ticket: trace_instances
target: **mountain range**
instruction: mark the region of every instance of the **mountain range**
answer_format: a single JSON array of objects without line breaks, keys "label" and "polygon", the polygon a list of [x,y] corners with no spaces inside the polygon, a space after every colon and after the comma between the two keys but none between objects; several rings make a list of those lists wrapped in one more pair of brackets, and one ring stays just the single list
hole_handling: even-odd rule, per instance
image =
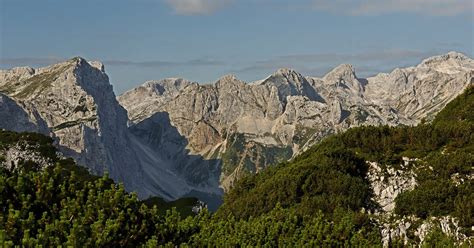
[{"label": "mountain range", "polygon": [[72,158],[95,174],[101,174],[107,171],[114,180],[122,182],[127,190],[136,191],[141,198],[160,196],[168,200],[190,195],[199,197],[215,204],[223,193],[231,188],[236,180],[247,174],[256,173],[271,165],[294,158],[330,134],[339,133],[352,127],[372,125],[410,126],[429,121],[449,102],[474,83],[474,60],[455,51],[426,59],[416,66],[398,69],[367,78],[358,78],[353,66],[345,64],[337,67],[321,78],[306,77],[291,69],[280,69],[265,79],[249,83],[244,82],[231,75],[224,76],[212,84],[201,84],[183,79],[172,78],[148,82],[117,97],[101,62],[91,62],[79,57],[57,64],[42,68],[21,67],[0,71],[0,128],[15,131],[32,131],[51,136],[63,156]]}]

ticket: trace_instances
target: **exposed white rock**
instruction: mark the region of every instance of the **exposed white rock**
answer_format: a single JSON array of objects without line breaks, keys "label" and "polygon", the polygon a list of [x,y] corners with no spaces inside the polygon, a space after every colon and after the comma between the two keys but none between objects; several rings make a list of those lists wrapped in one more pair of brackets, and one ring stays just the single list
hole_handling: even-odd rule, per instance
[{"label": "exposed white rock", "polygon": [[462,233],[461,228],[457,219],[451,216],[431,217],[425,220],[422,220],[414,216],[402,217],[391,214],[376,219],[381,229],[383,247],[390,247],[390,246],[394,240],[402,240],[406,246],[408,245],[409,237],[416,237],[415,243],[416,246],[421,247],[428,234],[438,228],[445,234],[454,238],[458,244],[467,244],[470,248],[474,243],[474,237],[469,237]]},{"label": "exposed white rock", "polygon": [[20,142],[16,144],[11,146],[10,146],[3,150],[0,150],[0,157],[3,157],[4,161],[0,161],[0,166],[8,169],[9,170],[19,169],[20,162],[25,162],[30,161],[38,165],[38,169],[42,169],[47,167],[53,165],[53,161],[49,158],[45,158],[37,149],[39,145],[32,145],[25,142]]},{"label": "exposed white rock", "polygon": [[416,124],[424,118],[429,120],[449,102],[453,99],[469,85],[473,85],[474,71],[474,61],[466,56],[455,52],[452,52],[447,54],[430,58],[425,60],[418,66],[394,70],[390,73],[382,73],[374,77],[368,78],[368,82],[365,88],[365,97],[373,103],[380,105],[389,105],[398,112],[401,117],[408,119],[410,124]]},{"label": "exposed white rock", "polygon": [[412,169],[408,169],[406,168],[412,160],[408,158],[403,158],[404,162],[400,169],[395,169],[394,167],[382,168],[377,162],[368,162],[369,166],[367,177],[374,192],[374,199],[380,206],[384,212],[392,212],[395,207],[395,198],[401,193],[408,190],[413,190],[417,184],[416,181],[416,175]]},{"label": "exposed white rock", "polygon": [[403,217],[399,216],[394,213],[395,205],[395,198],[402,192],[413,190],[417,186],[415,170],[420,165],[413,164],[420,159],[413,159],[406,157],[402,157],[403,162],[398,170],[391,166],[388,169],[375,162],[367,162],[369,166],[367,177],[370,183],[374,193],[373,199],[381,208],[371,216],[379,226],[381,230],[382,242],[384,247],[389,247],[394,240],[403,240],[407,246],[409,238],[414,236],[419,239],[417,245],[421,246],[427,235],[436,228],[439,227],[443,233],[454,238],[460,243],[465,243],[474,244],[474,237],[469,237],[462,233],[457,219],[451,216],[431,217],[425,220],[412,216]]}]

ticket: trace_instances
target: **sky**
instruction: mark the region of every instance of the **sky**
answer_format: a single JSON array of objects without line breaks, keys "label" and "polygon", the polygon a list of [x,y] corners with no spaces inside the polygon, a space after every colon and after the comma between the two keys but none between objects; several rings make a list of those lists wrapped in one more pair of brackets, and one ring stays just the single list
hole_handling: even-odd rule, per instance
[{"label": "sky", "polygon": [[17,66],[41,67],[77,56],[90,60],[102,60],[117,95],[150,80],[156,80],[169,77],[180,77],[202,83],[210,83],[227,74],[235,74],[239,79],[249,82],[265,78],[281,67],[292,68],[307,76],[322,76],[340,63],[353,63],[358,77],[367,77],[380,72],[388,72],[397,67],[416,65],[424,58],[452,51],[461,52],[472,58],[474,54],[474,0],[234,0],[0,0],[0,68],[6,69]]}]

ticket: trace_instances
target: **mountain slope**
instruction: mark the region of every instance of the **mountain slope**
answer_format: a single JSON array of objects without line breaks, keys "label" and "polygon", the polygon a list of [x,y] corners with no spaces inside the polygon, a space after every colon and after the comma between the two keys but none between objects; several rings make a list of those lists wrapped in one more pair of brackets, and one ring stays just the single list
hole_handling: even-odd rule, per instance
[{"label": "mountain slope", "polygon": [[[474,61],[459,53],[452,52],[445,55],[429,58],[416,67],[397,69],[388,74],[381,74],[367,79],[357,78],[353,66],[345,64],[338,66],[322,78],[305,77],[291,69],[281,69],[265,79],[248,84],[231,75],[225,76],[210,85],[201,85],[181,79],[167,79],[160,81],[151,81],[119,96],[118,100],[128,111],[130,120],[137,126],[155,114],[168,113],[170,126],[174,126],[187,143],[184,149],[189,149],[192,154],[200,155],[205,159],[218,159],[221,163],[220,185],[227,190],[234,181],[247,173],[255,173],[273,164],[290,159],[320,141],[328,135],[340,132],[351,127],[370,125],[415,125],[423,119],[430,120],[450,101],[473,83],[474,71]],[[182,165],[179,173],[185,175],[192,167],[193,175],[198,175],[207,170],[207,166],[202,166],[202,172],[194,162],[192,165]]]}]

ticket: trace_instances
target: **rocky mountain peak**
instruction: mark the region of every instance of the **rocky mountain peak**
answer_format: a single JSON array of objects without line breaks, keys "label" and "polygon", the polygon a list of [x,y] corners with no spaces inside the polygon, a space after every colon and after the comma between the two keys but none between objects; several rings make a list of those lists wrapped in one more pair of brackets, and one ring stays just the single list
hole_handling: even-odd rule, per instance
[{"label": "rocky mountain peak", "polygon": [[298,84],[302,84],[305,80],[303,76],[301,74],[294,70],[290,68],[280,68],[267,79],[267,81],[273,80],[277,78],[282,78],[286,79],[285,82],[289,84],[293,84],[297,85]]},{"label": "rocky mountain peak", "polygon": [[238,80],[236,76],[233,74],[229,74],[225,75],[219,78],[218,81],[234,81]]},{"label": "rocky mountain peak", "polygon": [[274,73],[262,81],[258,81],[258,85],[266,85],[271,87],[273,86],[277,88],[279,97],[282,102],[286,102],[287,96],[292,96],[297,95],[306,96],[312,100],[314,100],[317,98],[317,94],[314,89],[309,83],[304,76],[292,69],[286,68],[280,68]]},{"label": "rocky mountain peak", "polygon": [[81,57],[74,57],[64,62],[59,63],[49,67],[53,67],[59,65],[66,66],[66,65],[70,67],[71,68],[78,68],[86,66],[88,66],[90,67],[91,65],[87,60]]},{"label": "rocky mountain peak", "polygon": [[105,67],[103,63],[99,61],[89,61],[89,64],[93,67],[105,73]]},{"label": "rocky mountain peak", "polygon": [[300,74],[293,69],[291,68],[279,68],[274,74],[274,75],[276,74],[281,75],[285,75],[298,74]]},{"label": "rocky mountain peak", "polygon": [[452,51],[445,54],[431,57],[426,59],[422,61],[421,65],[428,65],[433,63],[437,63],[444,62],[451,60],[462,61],[467,61],[471,60],[472,61],[470,58],[463,54],[458,52]]},{"label": "rocky mountain peak", "polygon": [[67,67],[77,71],[79,69],[93,71],[97,70],[104,74],[105,74],[105,67],[103,63],[99,61],[88,61],[84,58],[78,56],[61,63],[48,67],[39,69],[42,70],[49,70],[56,69],[60,67]]},{"label": "rocky mountain peak", "polygon": [[354,67],[350,64],[341,64],[332,70],[323,77],[324,80],[329,83],[333,83],[343,81],[349,82],[357,78]]},{"label": "rocky mountain peak", "polygon": [[232,74],[228,74],[223,76],[216,81],[215,86],[218,88],[222,88],[236,86],[241,86],[245,85],[245,83],[239,80],[236,76]]},{"label": "rocky mountain peak", "polygon": [[424,60],[416,68],[423,68],[437,71],[442,73],[451,74],[462,72],[470,71],[474,70],[474,60],[461,53],[457,52],[449,52],[449,53],[437,56],[434,56]]},{"label": "rocky mountain peak", "polygon": [[[136,190],[142,197],[151,193],[140,186],[142,180],[136,180],[140,175],[140,167],[137,163],[137,155],[132,151],[127,128],[127,112],[118,103],[102,63],[98,62],[89,62],[79,56],[69,60],[53,65],[33,70],[26,70],[30,75],[20,79],[18,70],[12,70],[2,71],[0,74],[9,75],[10,81],[0,83],[0,91],[9,97],[10,101],[3,95],[0,104],[2,110],[0,114],[1,119],[13,121],[10,125],[17,129],[29,131],[38,131],[50,135],[55,141],[59,149],[64,155],[75,159],[78,164],[88,167],[91,172],[98,174],[108,171],[113,179],[123,182],[127,190]],[[0,125],[8,127],[8,123],[0,123]]]},{"label": "rocky mountain peak", "polygon": [[323,77],[324,84],[334,85],[338,88],[342,89],[344,91],[348,90],[354,92],[355,94],[360,96],[364,89],[364,87],[360,80],[356,76],[354,67],[350,64],[341,64],[332,70]]},{"label": "rocky mountain peak", "polygon": [[192,83],[188,80],[181,78],[167,78],[162,80],[156,81],[147,81],[145,84],[141,85],[145,88],[147,88],[157,94],[161,95],[169,93],[176,92],[182,89],[191,84]]},{"label": "rocky mountain peak", "polygon": [[[87,165],[96,174],[107,170],[114,179],[125,182],[127,189],[136,190],[143,196],[160,194],[170,200],[186,194],[192,189],[201,192],[218,192],[219,182],[226,186],[227,179],[237,178],[248,167],[254,172],[298,154],[328,135],[359,125],[412,125],[422,118],[432,116],[463,90],[472,79],[474,63],[458,54],[453,53],[426,61],[429,66],[406,68],[367,79],[358,79],[352,65],[344,64],[335,68],[322,79],[306,78],[292,69],[282,68],[265,79],[253,84],[246,84],[232,75],[223,76],[213,84],[200,85],[181,78],[170,78],[157,81],[150,81],[121,95],[118,100],[128,110],[128,114],[117,102],[103,66],[100,62],[89,62],[79,57],[51,66],[37,69],[21,68],[0,72],[0,91],[6,94],[0,100],[5,111],[0,111],[0,123],[10,128],[17,127],[7,121],[11,120],[27,129],[36,130],[43,126],[57,139],[60,150],[83,165]],[[436,71],[467,71],[463,74],[446,74]]]}]

